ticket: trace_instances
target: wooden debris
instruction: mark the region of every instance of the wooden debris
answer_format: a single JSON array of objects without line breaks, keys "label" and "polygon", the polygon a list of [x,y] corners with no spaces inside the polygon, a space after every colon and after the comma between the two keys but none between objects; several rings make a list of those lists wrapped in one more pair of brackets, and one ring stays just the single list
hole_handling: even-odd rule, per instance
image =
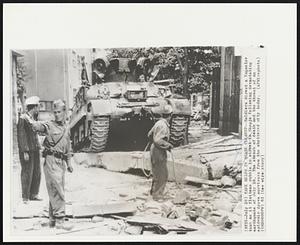
[{"label": "wooden debris", "polygon": [[[210,154],[219,153],[233,151],[237,151],[242,149],[242,147],[232,147],[230,148],[225,148],[222,150],[216,150],[208,151],[200,152],[197,154]],[[197,149],[199,148],[194,148]]]},{"label": "wooden debris", "polygon": [[143,227],[139,226],[129,226],[125,228],[124,232],[131,235],[140,235],[142,233]]},{"label": "wooden debris", "polygon": [[191,229],[196,230],[200,227],[196,224],[191,222],[187,222],[182,220],[170,219],[161,217],[145,216],[137,216],[133,217],[128,217],[126,220],[127,223],[132,224],[146,226],[160,225],[167,226],[165,225],[169,226],[169,229],[174,228]]},{"label": "wooden debris", "polygon": [[225,189],[222,190],[225,192],[236,201],[238,201],[238,199],[231,193],[229,193],[231,192]]},{"label": "wooden debris", "polygon": [[56,233],[56,235],[60,235],[72,233],[83,231],[89,230],[92,229],[99,228],[99,226],[91,226],[93,227],[88,227],[79,229],[75,229],[73,230],[60,232]]},{"label": "wooden debris", "polygon": [[95,216],[100,215],[100,216],[108,214],[129,213],[135,213],[136,209],[136,207],[133,203],[127,202],[125,203],[116,203],[100,205],[99,204],[93,205],[74,205],[73,208],[73,217],[77,218],[84,217],[91,217]]},{"label": "wooden debris", "polygon": [[214,139],[205,140],[207,141],[202,141],[194,143],[193,143],[183,146],[177,148],[179,149],[193,148],[195,146],[203,145],[215,142],[216,141],[220,140],[224,137],[218,136],[216,137],[212,138]]},{"label": "wooden debris", "polygon": [[192,198],[192,201],[211,201],[215,199],[214,197],[199,197],[195,198]]},{"label": "wooden debris", "polygon": [[214,225],[205,219],[199,216],[196,220],[196,223],[200,224],[198,223],[202,224],[201,223],[205,225],[212,226]]},{"label": "wooden debris", "polygon": [[148,197],[138,196],[135,198],[139,200],[145,201],[149,198]]},{"label": "wooden debris", "polygon": [[199,184],[203,184],[215,186],[220,186],[222,185],[220,181],[216,180],[208,180],[195,177],[189,176],[188,175],[185,179],[186,182],[191,182]]},{"label": "wooden debris", "polygon": [[211,146],[213,147],[229,147],[236,146],[237,148],[237,146],[241,147],[243,145],[240,143],[238,144],[219,144]]}]

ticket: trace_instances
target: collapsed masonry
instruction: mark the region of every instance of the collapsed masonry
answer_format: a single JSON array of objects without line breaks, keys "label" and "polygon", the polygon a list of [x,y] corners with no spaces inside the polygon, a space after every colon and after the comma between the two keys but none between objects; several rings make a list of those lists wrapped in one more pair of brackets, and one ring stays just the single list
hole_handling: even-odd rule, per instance
[{"label": "collapsed masonry", "polygon": [[[68,231],[58,231],[56,235],[60,235],[77,232],[86,232],[93,229],[104,234],[125,234],[129,235],[148,234],[210,234],[237,230],[241,229],[242,198],[241,187],[241,140],[233,136],[222,137],[214,133],[207,132],[205,139],[191,144],[174,149],[168,160],[169,180],[165,203],[154,202],[149,197],[149,193],[139,192],[119,192],[119,198],[113,202],[107,203],[68,203],[67,208],[67,216],[75,225],[75,229]],[[76,164],[83,165],[87,167],[96,167],[105,168],[110,171],[123,172],[129,172],[134,169],[141,172],[142,167],[147,173],[151,173],[150,168],[149,152],[106,152],[98,154],[76,153],[73,158]],[[44,211],[36,215],[36,210],[27,210],[24,217],[21,213],[15,213],[14,218],[30,218],[34,217],[47,218],[48,214],[46,206]],[[43,224],[38,222],[31,230],[40,229]],[[151,183],[150,179],[145,179],[144,182]],[[29,211],[33,212],[31,216]]]},{"label": "collapsed masonry", "polygon": [[[241,171],[242,157],[242,150],[241,140],[233,135],[224,137],[216,134],[209,139],[184,146],[176,148],[172,151],[172,154],[168,154],[168,160],[167,164],[169,175],[169,181],[174,181],[178,183],[183,183],[188,182],[186,178],[193,177],[195,181],[199,183],[203,180],[216,180],[220,181],[220,185],[233,186],[236,184],[240,184],[242,179]],[[102,167],[110,171],[127,172],[133,169],[145,170],[147,173],[151,171],[150,154],[149,152],[104,152],[102,153],[76,153],[73,158],[76,164],[85,164],[90,167]]]},{"label": "collapsed masonry", "polygon": [[[100,205],[83,205],[78,208],[74,206],[70,217],[88,217],[93,222],[106,216],[118,220],[118,233],[134,234],[145,234],[149,233],[162,234],[184,234],[188,232],[200,234],[223,231],[224,232],[234,228],[241,229],[241,180],[241,140],[233,136],[223,137],[215,134],[209,139],[177,148],[173,150],[173,155],[170,154],[168,159],[169,179],[173,183],[167,192],[167,201],[163,203],[149,201],[147,194],[135,196],[120,193],[120,199],[125,202],[112,212],[110,205],[109,211],[104,212]],[[74,156],[74,161],[78,164],[87,164],[87,167],[101,167],[111,171],[127,172],[133,169],[145,169],[147,173],[151,172],[149,152],[107,152],[98,154],[91,154],[79,153]],[[191,185],[181,185],[185,183]]]}]

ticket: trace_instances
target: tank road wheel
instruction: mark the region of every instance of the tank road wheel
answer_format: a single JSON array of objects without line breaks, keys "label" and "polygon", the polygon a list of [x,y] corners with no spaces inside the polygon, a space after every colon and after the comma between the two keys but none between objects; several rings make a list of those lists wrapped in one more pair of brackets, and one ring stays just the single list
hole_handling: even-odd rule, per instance
[{"label": "tank road wheel", "polygon": [[179,146],[187,143],[188,130],[189,118],[185,116],[178,116],[176,115],[172,117],[170,125],[170,142],[174,147],[178,147]]},{"label": "tank road wheel", "polygon": [[93,121],[91,126],[90,145],[90,151],[93,152],[101,152],[105,150],[107,142],[109,130],[109,117],[95,117]]}]

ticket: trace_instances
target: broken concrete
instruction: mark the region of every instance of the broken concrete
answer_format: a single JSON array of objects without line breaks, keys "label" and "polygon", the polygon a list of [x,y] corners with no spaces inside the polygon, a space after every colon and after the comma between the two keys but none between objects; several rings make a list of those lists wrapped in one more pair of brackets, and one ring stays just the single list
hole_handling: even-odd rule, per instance
[{"label": "broken concrete", "polygon": [[172,211],[168,216],[168,218],[173,219],[181,218],[181,220],[183,220],[188,221],[189,219],[189,217],[185,215],[185,211],[184,207],[175,207]]},{"label": "broken concrete", "polygon": [[221,182],[224,187],[232,187],[236,185],[236,180],[234,179],[229,176],[224,176],[221,178]]},{"label": "broken concrete", "polygon": [[242,211],[242,203],[240,202],[238,203],[237,204],[233,210],[234,213],[241,215]]},{"label": "broken concrete", "polygon": [[[206,183],[217,183],[217,185],[202,184],[198,185],[177,185],[173,182],[168,182],[166,188],[167,196],[174,198],[180,189],[189,193],[191,197],[177,205],[168,203],[162,208],[163,203],[150,201],[149,192],[152,180],[141,177],[141,167],[143,156],[143,152],[133,152],[111,153],[107,152],[99,154],[75,153],[74,173],[66,175],[66,200],[74,205],[68,205],[67,212],[72,218],[74,206],[83,206],[113,204],[112,201],[128,204],[130,201],[135,206],[136,212],[130,213],[134,217],[127,217],[128,213],[119,213],[120,209],[110,207],[109,212],[116,213],[122,222],[115,221],[111,214],[103,215],[108,210],[102,209],[97,209],[96,215],[88,215],[91,218],[69,219],[71,223],[77,225],[73,232],[79,235],[136,235],[149,233],[154,234],[181,234],[189,232],[189,234],[210,234],[234,228],[241,226],[241,185],[233,188],[217,188],[222,180],[215,180]],[[207,164],[212,164],[214,173],[212,179],[219,176],[224,176],[224,165],[229,166],[229,177],[236,179],[239,173],[235,168],[230,168],[227,160],[234,163],[235,157],[234,152],[199,155],[200,149],[173,149],[175,164],[175,175],[174,173],[172,157],[168,155],[168,164],[170,179],[181,179],[180,166],[184,165],[183,169],[185,173],[181,175],[186,177],[188,172],[192,172],[191,177],[199,178],[206,181]],[[22,223],[28,222],[27,228],[33,229],[34,219],[14,219],[14,226],[18,226],[18,232],[25,227]],[[203,151],[217,150],[228,146],[238,146],[236,142],[225,142],[220,145],[211,144],[208,148],[203,146]],[[49,227],[41,227],[37,223],[34,227],[39,230],[31,230],[30,233],[44,233],[49,235]],[[48,213],[48,203],[44,202],[39,209],[44,216]],[[145,169],[150,169],[149,152],[145,152]],[[42,198],[48,202],[46,191],[40,194],[46,193]],[[125,163],[120,170],[119,160]],[[141,219],[134,223],[136,215]],[[227,162],[220,162],[223,158]],[[86,166],[98,168],[86,168]],[[128,159],[123,157],[129,155]],[[44,205],[46,209],[42,210]],[[119,172],[129,173],[124,174]]]},{"label": "broken concrete", "polygon": [[172,202],[168,201],[166,202],[161,204],[162,217],[169,217],[170,213],[171,214],[175,207],[174,206]]},{"label": "broken concrete", "polygon": [[212,226],[214,225],[205,219],[201,217],[198,217],[196,220],[196,224],[203,224],[208,226]]},{"label": "broken concrete", "polygon": [[215,200],[213,203],[215,211],[216,210],[222,210],[230,212],[234,211],[233,210],[233,208],[234,204],[230,201],[228,199],[224,199],[220,200],[219,198],[219,200]]},{"label": "broken concrete", "polygon": [[[142,152],[104,152],[102,153],[89,155],[86,153],[74,153],[75,162],[80,163],[86,162],[90,165],[95,165],[100,166],[110,171],[123,172],[129,171],[131,169],[143,169],[150,171],[151,169],[150,156],[149,152],[144,153]],[[173,160],[170,154],[168,156],[167,166],[169,174],[168,179],[170,181],[176,181],[179,183],[183,183],[185,176],[191,176],[200,177],[208,180],[208,173],[205,165],[199,165],[192,161],[187,161],[183,162],[176,159]],[[142,159],[145,154],[145,160]]]},{"label": "broken concrete", "polygon": [[94,216],[91,220],[91,222],[96,223],[105,221],[104,220],[104,218],[100,216]]},{"label": "broken concrete", "polygon": [[190,221],[190,220],[189,216],[185,215],[181,216],[180,215],[177,219],[179,220],[186,221],[186,222]]},{"label": "broken concrete", "polygon": [[96,153],[87,153],[79,152],[74,154],[72,160],[73,158],[74,163],[78,164],[79,165],[84,165],[88,167],[97,166],[101,166],[101,159],[100,159],[98,154]]},{"label": "broken concrete", "polygon": [[238,185],[239,183],[241,186],[242,180],[242,173],[238,173],[235,177],[235,179]]},{"label": "broken concrete", "polygon": [[177,192],[173,200],[173,203],[176,204],[183,204],[188,203],[186,202],[190,199],[190,195],[189,192],[182,190],[181,190]]}]

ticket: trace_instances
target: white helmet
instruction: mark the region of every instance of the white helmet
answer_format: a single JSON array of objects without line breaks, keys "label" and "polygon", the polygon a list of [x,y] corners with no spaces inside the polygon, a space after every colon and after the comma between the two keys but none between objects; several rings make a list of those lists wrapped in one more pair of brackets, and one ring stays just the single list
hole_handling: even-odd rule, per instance
[{"label": "white helmet", "polygon": [[31,105],[39,105],[40,101],[40,98],[37,96],[32,96],[30,97],[25,100],[25,104],[26,106]]},{"label": "white helmet", "polygon": [[169,115],[167,114],[172,114],[173,112],[172,106],[167,104],[168,105],[165,105],[163,112],[163,114]]}]

